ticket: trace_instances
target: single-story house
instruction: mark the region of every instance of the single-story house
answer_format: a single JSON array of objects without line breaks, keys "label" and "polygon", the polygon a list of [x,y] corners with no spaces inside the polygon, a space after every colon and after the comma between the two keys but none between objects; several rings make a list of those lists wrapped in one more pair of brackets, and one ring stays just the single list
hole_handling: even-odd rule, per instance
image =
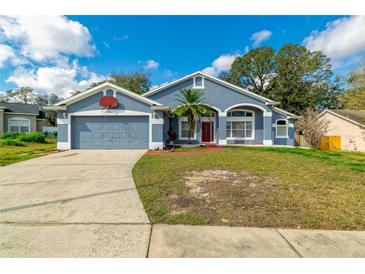
[{"label": "single-story house", "polygon": [[[222,145],[233,144],[276,145],[294,146],[294,121],[298,116],[276,107],[279,103],[202,72],[198,71],[150,91],[142,95],[137,94],[108,82],[99,85],[47,108],[58,111],[58,149],[62,150],[69,149],[162,149],[167,141],[167,132],[171,129],[175,131],[177,136],[175,143],[187,143],[189,132],[192,137],[191,141],[195,143],[210,143]],[[172,114],[172,109],[178,105],[176,99],[182,89],[191,89],[204,90],[204,103],[212,109],[213,114],[208,117],[201,117],[197,122],[194,132],[189,131],[187,117],[177,117]]]},{"label": "single-story house", "polygon": [[36,131],[42,132],[43,128],[43,122],[45,118],[45,115],[44,111],[40,110],[39,106],[35,104],[11,103],[0,103],[0,133],[7,132],[15,132],[30,133]]},{"label": "single-story house", "polygon": [[319,119],[323,119],[328,121],[328,130],[326,134],[328,136],[341,136],[341,149],[351,151],[358,151],[365,152],[365,110],[359,110],[337,109],[335,110],[325,110],[319,115]]}]

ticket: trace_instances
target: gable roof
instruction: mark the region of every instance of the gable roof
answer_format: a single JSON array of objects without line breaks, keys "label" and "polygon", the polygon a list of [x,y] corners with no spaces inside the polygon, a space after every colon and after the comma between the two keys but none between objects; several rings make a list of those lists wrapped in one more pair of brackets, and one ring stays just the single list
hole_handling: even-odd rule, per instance
[{"label": "gable roof", "polygon": [[69,105],[86,98],[99,92],[106,88],[110,88],[114,90],[116,90],[130,97],[132,97],[147,104],[160,106],[161,104],[138,94],[116,85],[109,82],[105,82],[76,95],[70,97],[64,100],[59,102],[54,105],[55,106]]},{"label": "gable roof", "polygon": [[[201,71],[198,71],[193,73],[171,82],[143,94],[143,96],[147,97],[162,91],[170,87],[180,83],[184,81],[197,76],[201,76],[208,79],[212,80],[212,81],[223,85],[236,91],[254,98],[263,101],[267,105],[277,105],[280,103],[262,96],[248,90],[240,87],[218,78],[210,75]],[[294,114],[281,109],[276,107],[273,107],[273,109],[282,114],[294,119],[301,117]]]},{"label": "gable roof", "polygon": [[282,109],[277,107],[273,107],[273,110],[281,114],[285,115],[289,118],[294,119],[298,119],[302,117],[303,116],[293,114],[293,113],[288,112]]},{"label": "gable roof", "polygon": [[326,113],[330,113],[349,122],[350,122],[362,127],[365,127],[365,110],[354,110],[344,109],[340,109],[330,110],[328,109],[324,111],[318,116],[320,117]]},{"label": "gable roof", "polygon": [[223,85],[236,91],[262,101],[268,104],[269,105],[275,105],[280,103],[257,94],[248,90],[235,85],[223,80],[216,77],[210,75],[201,71],[198,71],[193,73],[166,84],[143,94],[143,96],[147,97],[162,91],[170,87],[189,79],[197,76],[201,76],[208,79],[212,81]]},{"label": "gable roof", "polygon": [[14,103],[13,103],[0,103],[0,108],[4,109],[4,112],[13,113],[18,113],[34,115],[38,115],[40,111],[39,110],[39,106],[35,104]]}]

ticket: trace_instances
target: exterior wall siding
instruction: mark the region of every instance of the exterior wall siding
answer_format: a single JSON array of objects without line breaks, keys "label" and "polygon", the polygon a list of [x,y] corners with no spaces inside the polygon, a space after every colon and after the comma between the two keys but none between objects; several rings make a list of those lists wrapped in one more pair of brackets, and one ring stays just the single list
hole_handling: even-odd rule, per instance
[{"label": "exterior wall siding", "polygon": [[43,120],[41,119],[37,119],[36,122],[36,130],[39,132],[43,132]]},{"label": "exterior wall siding", "polygon": [[9,129],[9,119],[18,117],[23,118],[29,119],[30,121],[30,132],[33,132],[37,130],[37,121],[36,116],[32,115],[26,115],[8,114],[4,113],[4,130],[6,133]]},{"label": "exterior wall siding", "polygon": [[[117,110],[127,110],[143,112],[151,113],[152,111],[149,105],[145,103],[133,98],[117,92],[116,95],[118,102]],[[95,110],[100,110],[101,108],[99,104],[99,100],[103,95],[103,91],[93,95],[75,103],[68,106],[66,111],[70,114],[77,112]],[[110,95],[111,91],[109,91],[108,95]]]},{"label": "exterior wall siding", "polygon": [[[269,107],[263,102],[231,89],[205,78],[204,83],[205,86],[204,93],[205,102],[210,105],[214,106],[223,111],[232,106],[241,103],[245,103],[258,105],[262,107],[268,111],[271,111]],[[176,101],[176,96],[179,95],[182,89],[189,89],[193,87],[193,79],[189,79],[169,88],[160,92],[147,96],[151,99],[159,102],[170,107],[174,107],[178,105]]]},{"label": "exterior wall siding", "polygon": [[361,127],[343,119],[332,114],[327,112],[320,118],[329,121],[327,136],[341,136],[341,149],[351,151],[358,151],[365,152],[365,128],[361,128]]},{"label": "exterior wall siding", "polygon": [[164,130],[164,125],[162,124],[152,124],[152,142],[164,142],[164,136],[163,138]]},{"label": "exterior wall siding", "polygon": [[294,146],[294,128],[291,126],[294,122],[292,120],[288,120],[288,138],[276,138],[276,128],[274,125],[276,124],[276,120],[279,119],[286,119],[287,116],[281,114],[277,112],[273,112],[272,120],[272,124],[271,126],[272,130],[272,134],[273,144],[276,145]]},{"label": "exterior wall siding", "polygon": [[58,142],[68,142],[68,124],[58,124],[57,135]]},{"label": "exterior wall siding", "polygon": [[3,133],[5,131],[4,128],[4,110],[0,108],[0,133]]},{"label": "exterior wall siding", "polygon": [[[234,105],[241,104],[252,104],[257,105],[267,111],[271,111],[270,107],[266,106],[264,102],[251,97],[231,89],[205,78],[204,81],[204,102],[219,109],[222,112]],[[265,125],[268,126],[264,137],[264,123],[263,110],[249,106],[242,106],[241,108],[255,111],[255,141],[230,140],[229,143],[239,143],[262,144],[265,137],[271,140],[271,117],[267,117],[270,119],[265,119]],[[189,79],[160,92],[147,96],[151,99],[172,107],[177,107],[176,96],[180,94],[181,90],[186,89],[193,88],[193,79]],[[216,141],[222,140],[226,140],[226,117],[218,117],[219,113],[217,112],[217,116],[215,125]],[[169,124],[178,134],[178,118],[170,119]],[[192,143],[201,141],[200,125],[199,121],[196,128],[196,140],[191,140]],[[185,143],[189,141],[179,139],[175,142],[181,143]]]}]

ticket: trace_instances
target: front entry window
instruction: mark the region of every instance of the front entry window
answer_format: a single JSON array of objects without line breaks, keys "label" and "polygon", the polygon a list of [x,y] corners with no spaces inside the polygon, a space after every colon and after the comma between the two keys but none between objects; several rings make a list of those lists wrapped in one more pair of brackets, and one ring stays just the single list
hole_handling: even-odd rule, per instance
[{"label": "front entry window", "polygon": [[192,136],[193,135],[189,129],[189,125],[187,121],[181,121],[181,137],[183,138],[187,138],[189,137],[189,133],[190,131],[190,136]]},{"label": "front entry window", "polygon": [[189,132],[190,134],[190,139],[196,139],[195,131],[191,131],[189,128],[189,124],[187,118],[188,117],[183,117],[179,118],[179,139],[182,140],[188,140],[189,138]]},{"label": "front entry window", "polygon": [[226,135],[227,139],[236,140],[234,139],[253,140],[254,138],[254,112],[246,110],[233,110],[227,113],[226,131]]},{"label": "front entry window", "polygon": [[9,131],[12,132],[30,133],[30,120],[25,118],[11,118],[9,121]]},{"label": "front entry window", "polygon": [[227,128],[227,138],[251,138],[253,137],[252,134],[253,133],[252,128],[252,121],[229,121],[228,120],[226,130]]}]

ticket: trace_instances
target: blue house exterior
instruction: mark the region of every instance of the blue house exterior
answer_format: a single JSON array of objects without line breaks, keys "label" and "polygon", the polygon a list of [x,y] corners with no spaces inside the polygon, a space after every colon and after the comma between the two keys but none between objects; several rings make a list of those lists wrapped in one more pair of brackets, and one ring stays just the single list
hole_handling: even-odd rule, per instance
[{"label": "blue house exterior", "polygon": [[[168,138],[167,133],[169,129],[178,133],[174,144],[193,143],[208,143],[222,145],[275,145],[294,146],[294,120],[298,117],[275,106],[279,103],[201,72],[196,72],[141,95],[132,92],[107,82],[49,107],[58,112],[58,149],[62,150],[67,149],[161,149],[167,144]],[[193,132],[188,129],[187,117],[177,117],[172,114],[172,110],[178,105],[176,99],[182,89],[196,89],[204,91],[204,104],[211,108],[213,114],[208,117],[200,117]],[[100,105],[100,97],[115,97],[119,105],[114,108],[105,108]]]}]

